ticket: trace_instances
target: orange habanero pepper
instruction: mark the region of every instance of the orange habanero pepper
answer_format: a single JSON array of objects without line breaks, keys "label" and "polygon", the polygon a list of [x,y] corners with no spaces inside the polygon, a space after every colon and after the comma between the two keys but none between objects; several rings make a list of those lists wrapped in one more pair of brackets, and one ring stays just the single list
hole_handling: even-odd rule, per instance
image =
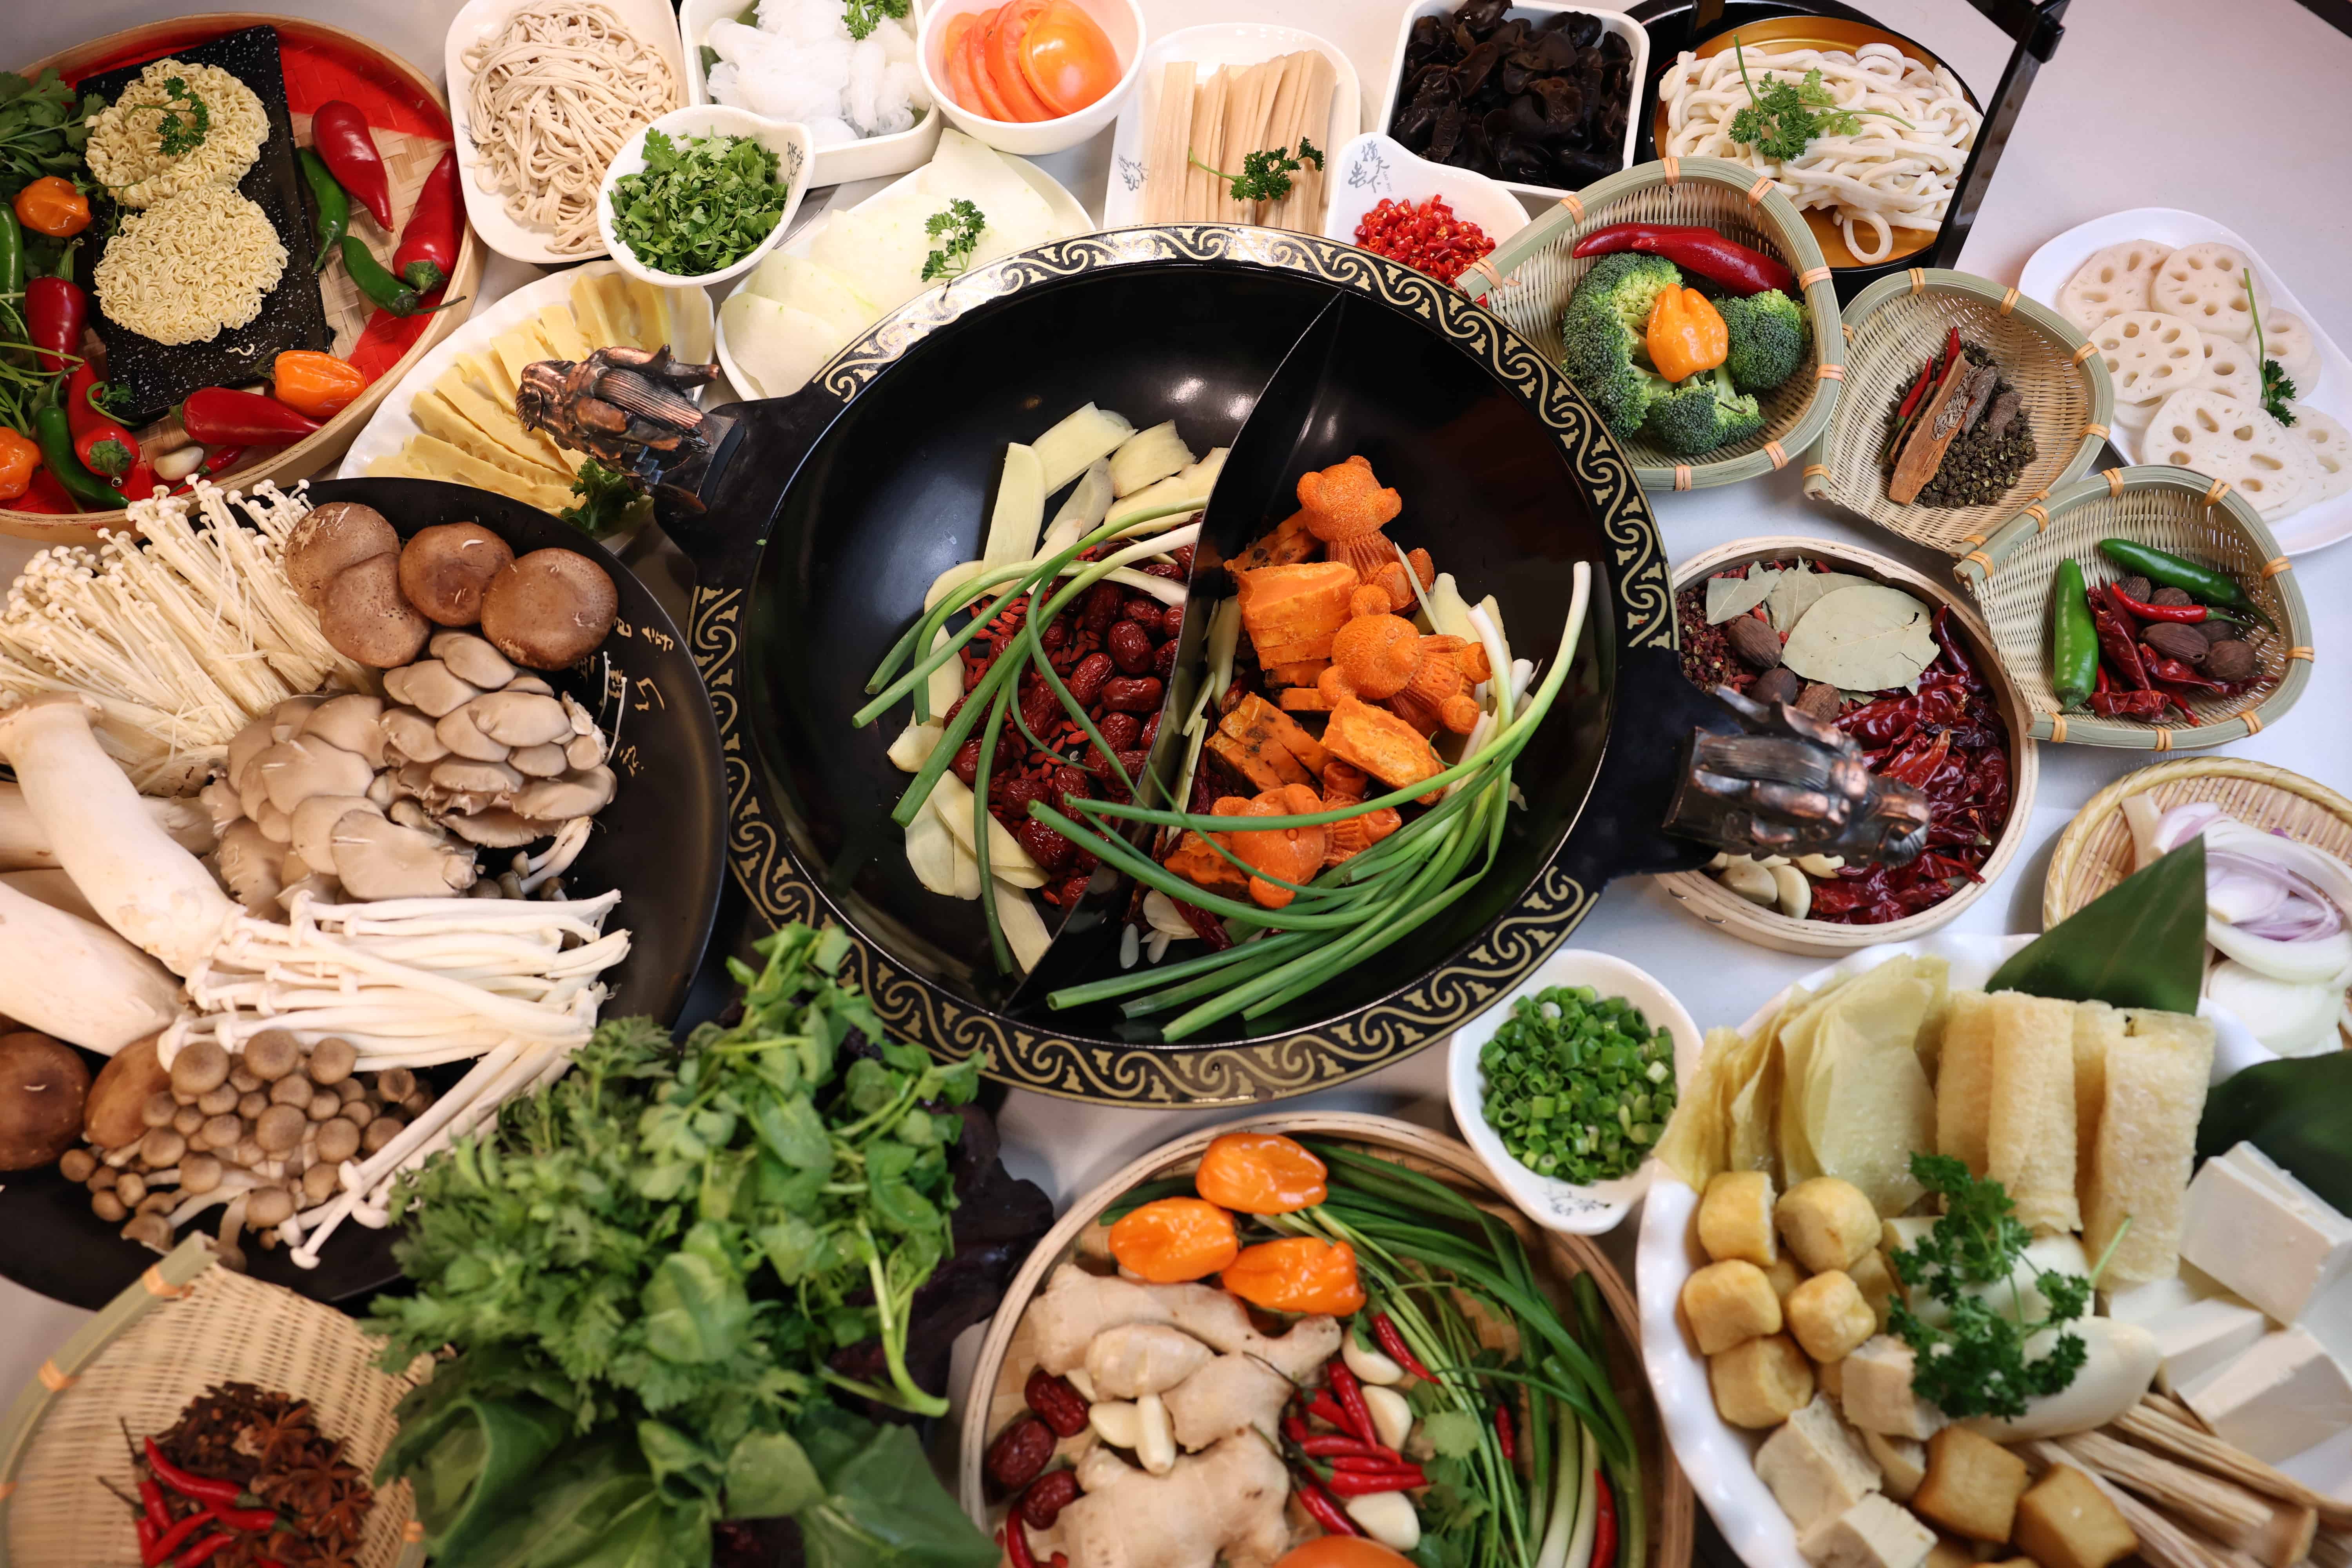
[{"label": "orange habanero pepper", "polygon": [[89,201],[68,181],[58,176],[47,176],[33,181],[18,192],[13,201],[15,214],[25,227],[52,237],[69,237],[87,228],[92,219]]},{"label": "orange habanero pepper", "polygon": [[352,403],[369,384],[367,376],[356,367],[330,354],[310,351],[280,352],[274,363],[273,395],[279,402],[314,419],[327,419]]},{"label": "orange habanero pepper", "polygon": [[1645,341],[1649,355],[1659,374],[1670,382],[1678,382],[1724,363],[1727,356],[1727,327],[1707,297],[1690,288],[1668,288],[1658,296],[1647,321]]},{"label": "orange habanero pepper", "polygon": [[37,443],[24,434],[5,426],[0,426],[0,501],[16,500],[25,496],[42,460],[41,451]]},{"label": "orange habanero pepper", "polygon": [[1270,1310],[1345,1316],[1360,1310],[1366,1302],[1351,1246],[1346,1243],[1331,1244],[1312,1237],[1296,1237],[1258,1244],[1244,1249],[1223,1270],[1221,1283],[1225,1289],[1249,1302]]},{"label": "orange habanero pepper", "polygon": [[1233,1264],[1240,1248],[1232,1215],[1199,1198],[1171,1197],[1145,1204],[1111,1226],[1107,1242],[1113,1258],[1129,1272],[1151,1283],[1178,1283],[1201,1279]]},{"label": "orange habanero pepper", "polygon": [[1328,1196],[1326,1165],[1298,1142],[1276,1133],[1237,1132],[1218,1136],[1204,1153],[1195,1177],[1195,1188],[1204,1199],[1233,1211],[1255,1215],[1285,1214],[1319,1204]]}]

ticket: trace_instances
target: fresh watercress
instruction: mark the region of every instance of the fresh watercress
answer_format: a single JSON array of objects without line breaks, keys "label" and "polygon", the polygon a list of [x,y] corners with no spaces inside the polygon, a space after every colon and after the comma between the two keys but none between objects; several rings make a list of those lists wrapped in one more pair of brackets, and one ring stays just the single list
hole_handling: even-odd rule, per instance
[{"label": "fresh watercress", "polygon": [[687,136],[677,142],[660,131],[648,131],[645,141],[645,168],[616,180],[612,194],[614,234],[644,265],[677,276],[696,277],[722,269],[753,251],[781,220],[790,191],[776,153],[751,138],[722,135]]}]

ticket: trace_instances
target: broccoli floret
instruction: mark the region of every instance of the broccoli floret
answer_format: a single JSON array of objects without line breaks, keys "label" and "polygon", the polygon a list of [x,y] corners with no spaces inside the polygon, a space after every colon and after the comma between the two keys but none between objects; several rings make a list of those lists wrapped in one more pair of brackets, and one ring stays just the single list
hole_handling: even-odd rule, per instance
[{"label": "broccoli floret", "polygon": [[1734,387],[1741,393],[1760,393],[1778,387],[1800,368],[1810,342],[1810,322],[1800,304],[1778,289],[1767,289],[1748,297],[1725,297],[1715,302],[1727,330],[1728,352],[1725,365]]},{"label": "broccoli floret", "polygon": [[1571,294],[1562,322],[1562,367],[1573,383],[1596,407],[1612,433],[1627,437],[1640,429],[1652,401],[1666,385],[1643,364],[1640,347],[1648,315],[1661,291],[1679,283],[1679,271],[1663,258],[1633,253],[1621,253],[1601,258]]},{"label": "broccoli floret", "polygon": [[1679,456],[1695,457],[1751,436],[1763,426],[1763,417],[1754,396],[1737,394],[1725,369],[1719,366],[1674,384],[1650,404],[1643,432],[1657,445]]},{"label": "broccoli floret", "polygon": [[1651,310],[1663,290],[1681,285],[1679,269],[1661,257],[1629,251],[1602,256],[1579,282],[1569,300],[1571,313],[1580,301],[1604,300],[1637,342],[1643,337]]}]

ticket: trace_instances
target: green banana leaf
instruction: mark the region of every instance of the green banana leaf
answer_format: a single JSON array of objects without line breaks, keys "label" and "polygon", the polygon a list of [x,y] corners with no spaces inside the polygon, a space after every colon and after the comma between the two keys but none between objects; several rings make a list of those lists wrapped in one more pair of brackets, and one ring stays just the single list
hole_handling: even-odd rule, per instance
[{"label": "green banana leaf", "polygon": [[2251,1142],[2341,1212],[2352,1213],[2352,1051],[2332,1050],[2317,1056],[2263,1063],[2234,1074],[2210,1093],[2199,1129],[2198,1153],[2201,1159],[2221,1154],[2240,1142]]},{"label": "green banana leaf", "polygon": [[2200,836],[2158,859],[2049,930],[2002,964],[1985,987],[1990,991],[2012,990],[2064,1000],[2099,1000],[2112,1005],[2192,1015],[2197,1012],[2204,966],[2206,916],[2205,845]]}]

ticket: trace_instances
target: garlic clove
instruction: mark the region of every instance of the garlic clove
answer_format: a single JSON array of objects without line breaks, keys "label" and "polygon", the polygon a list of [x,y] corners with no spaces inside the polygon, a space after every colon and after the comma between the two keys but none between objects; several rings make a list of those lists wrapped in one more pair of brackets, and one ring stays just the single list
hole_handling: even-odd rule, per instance
[{"label": "garlic clove", "polygon": [[1093,1404],[1089,1410],[1089,1422],[1096,1434],[1106,1443],[1115,1447],[1137,1449],[1140,1439],[1140,1414],[1136,1402],[1121,1401],[1106,1401]]},{"label": "garlic clove", "polygon": [[1419,1545],[1421,1531],[1417,1513],[1409,1496],[1402,1491],[1388,1491],[1344,1500],[1343,1508],[1371,1539],[1400,1552],[1409,1552]]},{"label": "garlic clove", "polygon": [[1819,879],[1827,879],[1834,875],[1844,864],[1842,857],[1822,855],[1816,853],[1796,857],[1795,865],[1809,876]]},{"label": "garlic clove", "polygon": [[1369,1414],[1371,1417],[1376,1439],[1383,1446],[1401,1452],[1411,1433],[1413,1418],[1412,1408],[1404,1396],[1391,1388],[1368,1384],[1362,1390]]},{"label": "garlic clove", "polygon": [[1735,858],[1720,875],[1722,884],[1738,895],[1759,905],[1771,905],[1777,900],[1778,893],[1772,873],[1751,858]]},{"label": "garlic clove", "polygon": [[1775,889],[1778,906],[1781,913],[1792,919],[1804,919],[1809,915],[1811,899],[1811,885],[1803,874],[1793,867],[1785,864],[1772,868],[1770,875]]},{"label": "garlic clove", "polygon": [[1138,1438],[1134,1449],[1145,1471],[1153,1475],[1167,1475],[1173,1468],[1177,1455],[1171,1423],[1162,1399],[1157,1393],[1142,1395],[1136,1403],[1138,1415]]},{"label": "garlic clove", "polygon": [[1402,1382],[1405,1374],[1402,1367],[1391,1358],[1379,1351],[1360,1343],[1351,1329],[1342,1336],[1342,1359],[1347,1367],[1364,1384],[1384,1386]]}]

